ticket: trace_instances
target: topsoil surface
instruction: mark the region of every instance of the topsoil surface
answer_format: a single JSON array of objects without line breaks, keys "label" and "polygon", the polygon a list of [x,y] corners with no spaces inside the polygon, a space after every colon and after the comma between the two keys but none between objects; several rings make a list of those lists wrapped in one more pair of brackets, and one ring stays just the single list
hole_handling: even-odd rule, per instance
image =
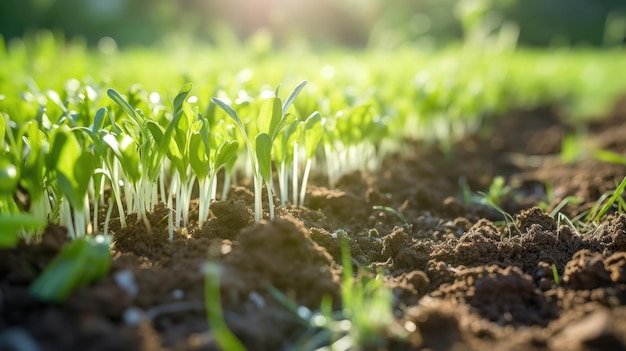
[{"label": "topsoil surface", "polygon": [[[370,174],[356,172],[343,177],[334,189],[328,189],[322,176],[311,180],[304,208],[278,208],[276,220],[253,223],[252,195],[246,183],[232,189],[230,200],[211,203],[211,218],[201,229],[194,225],[178,231],[172,243],[167,238],[167,211],[162,205],[149,215],[153,232],[148,235],[143,224],[129,215],[129,226],[121,230],[118,219],[113,221],[112,267],[107,277],[74,292],[65,303],[53,304],[36,301],[26,289],[68,240],[65,229],[51,224],[39,243],[20,243],[17,248],[0,252],[0,350],[217,350],[204,309],[204,269],[210,248],[219,248],[222,306],[227,324],[249,350],[302,350],[302,337],[310,330],[278,300],[271,286],[296,303],[315,311],[325,295],[334,299],[334,307],[339,309],[342,265],[340,237],[349,237],[353,266],[361,272],[384,272],[386,286],[393,290],[393,308],[399,324],[411,330],[402,339],[389,332],[374,346],[363,345],[364,350],[626,350],[626,215],[615,215],[613,208],[600,222],[577,229],[546,214],[570,195],[583,201],[566,205],[561,212],[571,219],[587,210],[626,175],[626,167],[588,158],[565,165],[560,159],[561,141],[574,127],[564,123],[558,108],[545,107],[527,111],[514,111],[481,132],[454,145],[450,154],[423,143],[407,141],[406,152],[386,157],[380,171]],[[626,100],[621,100],[608,116],[582,125],[594,146],[626,154]],[[501,207],[514,217],[514,225],[488,206],[464,201],[461,183],[485,192],[495,176],[503,175],[512,189],[499,200]],[[375,210],[372,206],[386,206],[398,210],[408,223],[389,211]]]}]

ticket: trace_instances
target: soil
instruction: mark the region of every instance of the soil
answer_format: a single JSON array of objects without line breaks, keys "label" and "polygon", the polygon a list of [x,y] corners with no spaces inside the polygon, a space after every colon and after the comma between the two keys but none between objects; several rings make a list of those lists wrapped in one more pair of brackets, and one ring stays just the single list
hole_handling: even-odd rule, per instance
[{"label": "soil", "polygon": [[[554,218],[547,214],[569,196],[577,196],[582,202],[567,204],[561,212],[571,219],[584,212],[626,175],[626,166],[606,163],[589,158],[565,165],[559,158],[562,138],[574,129],[554,105],[525,111],[515,111],[496,121],[480,134],[466,137],[446,153],[429,144],[407,141],[409,152],[387,156],[379,172],[367,174],[356,172],[344,176],[333,190],[320,178],[313,178],[303,208],[277,208],[277,219],[254,224],[251,192],[245,183],[231,190],[231,198],[211,203],[211,218],[201,229],[193,224],[176,232],[173,242],[167,239],[167,211],[161,204],[149,216],[152,234],[131,214],[128,227],[121,230],[118,219],[113,221],[112,267],[107,277],[74,292],[66,302],[55,304],[38,301],[27,293],[28,286],[68,240],[65,228],[50,224],[39,243],[21,242],[17,248],[0,252],[0,350],[219,350],[205,315],[203,271],[211,248],[219,248],[222,308],[227,325],[249,350],[297,350],[308,327],[277,298],[276,290],[296,304],[315,311],[326,296],[332,298],[334,308],[341,308],[341,237],[349,239],[353,267],[361,272],[384,272],[384,284],[393,290],[393,310],[405,335],[383,331],[375,346],[361,345],[367,350],[626,350],[626,216],[612,210],[597,223],[574,229],[562,218]],[[626,154],[626,98],[606,117],[581,124],[596,147]],[[509,221],[491,207],[463,200],[462,182],[475,191],[486,191],[495,176],[504,176],[511,190],[499,199],[500,206],[514,217]],[[386,206],[398,210],[408,223],[389,211],[375,210],[372,206]],[[126,278],[132,282],[130,287],[118,282]]]}]

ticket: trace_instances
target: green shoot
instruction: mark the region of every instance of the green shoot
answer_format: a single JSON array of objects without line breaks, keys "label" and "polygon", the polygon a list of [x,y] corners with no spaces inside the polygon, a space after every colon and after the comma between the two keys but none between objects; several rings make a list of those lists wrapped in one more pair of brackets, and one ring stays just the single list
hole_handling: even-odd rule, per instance
[{"label": "green shoot", "polygon": [[602,216],[606,214],[610,208],[617,204],[618,208],[618,212],[621,213],[626,210],[626,205],[622,196],[623,193],[626,188],[626,177],[624,177],[614,191],[603,194],[594,205],[589,212],[586,218],[586,222],[596,222],[600,220]]},{"label": "green shoot", "polygon": [[306,163],[301,185],[299,201],[293,204],[296,206],[303,205],[306,193],[306,189],[311,168],[312,162],[319,144],[321,141],[324,133],[321,115],[317,112],[315,112],[307,118],[303,123],[303,132],[305,148]]},{"label": "green shoot", "polygon": [[[207,319],[213,335],[217,343],[223,350],[242,351],[247,350],[244,346],[229,329],[225,321],[222,308],[221,295],[221,283],[222,268],[220,264],[214,261],[213,255],[217,257],[218,253],[209,252],[211,257],[204,267],[205,279],[205,288],[204,299]],[[209,251],[214,251],[216,247],[212,247]]]},{"label": "green shoot", "polygon": [[490,185],[486,194],[481,194],[489,201],[496,204],[501,204],[505,197],[511,192],[511,188],[507,185],[506,186],[506,181],[504,177],[500,176],[495,176]]},{"label": "green shoot", "polygon": [[513,217],[498,205],[491,200],[490,200],[488,195],[483,192],[478,191],[480,192],[477,193],[484,197],[483,198],[483,204],[491,207],[503,216],[504,219],[506,224],[509,229],[512,225],[515,230],[516,230],[518,234],[522,234],[520,230],[517,226]]},{"label": "green shoot", "polygon": [[375,210],[387,212],[395,216],[399,219],[404,223],[409,223],[409,222],[404,215],[397,210],[391,207],[387,206],[374,206],[371,208]]},{"label": "green shoot", "polygon": [[599,160],[606,162],[623,165],[626,165],[626,156],[607,150],[598,150],[594,152],[594,157]]},{"label": "green shoot", "polygon": [[556,264],[552,263],[551,268],[553,276],[553,280],[556,285],[559,285],[560,283],[560,279],[557,268]]},{"label": "green shoot", "polygon": [[256,155],[251,141],[248,137],[245,126],[242,121],[238,113],[229,105],[225,102],[215,97],[210,100],[227,113],[227,115],[233,119],[242,135],[246,144],[249,163],[252,169],[254,177],[254,197],[255,201],[254,208],[256,222],[260,221],[262,217],[262,211],[261,176],[258,170],[257,162],[255,157]]},{"label": "green shoot", "polygon": [[[63,195],[63,199],[61,203],[62,216],[61,218],[62,222],[68,229],[70,237],[75,238],[81,238],[86,234],[88,225],[90,221],[89,200],[87,192],[96,164],[95,156],[89,152],[83,152],[81,147],[73,132],[68,129],[59,128],[54,136],[52,147],[49,156],[52,164],[56,161],[55,168],[57,176],[57,182],[59,189]],[[73,216],[70,209],[73,208]]]},{"label": "green shoot", "polygon": [[0,226],[3,230],[0,234],[0,248],[11,248],[16,246],[23,232],[37,232],[43,230],[48,223],[30,214],[24,213],[14,213],[12,214],[0,214]]},{"label": "green shoot", "polygon": [[90,236],[74,240],[65,246],[61,251],[50,263],[29,288],[29,292],[40,300],[52,302],[63,302],[76,289],[87,285],[105,276],[109,271],[111,260],[109,248],[111,237],[97,236]]},{"label": "green shoot", "polygon": [[[271,286],[267,286],[269,293],[289,311],[295,315],[302,324],[305,331],[289,346],[293,349],[308,351],[321,350],[349,350],[365,347],[383,347],[386,339],[385,334],[390,331],[394,323],[392,308],[393,296],[391,290],[384,285],[382,272],[373,277],[362,275],[355,277],[352,267],[352,261],[348,246],[347,240],[343,238],[341,247],[343,268],[341,294],[343,307],[338,311],[332,311],[332,300],[328,297],[323,298],[318,311],[312,311],[303,306],[299,306],[277,289]],[[398,337],[405,337],[407,333],[394,329]]]},{"label": "green shoot", "polygon": [[[249,128],[254,132],[254,137],[248,133],[246,127],[237,111],[224,101],[214,97],[211,101],[224,111],[235,122],[243,137],[246,144],[249,164],[253,172],[255,207],[255,221],[260,221],[263,215],[261,190],[264,181],[268,195],[270,219],[274,218],[272,170],[272,153],[276,139],[280,137],[283,130],[295,122],[295,116],[285,112],[294,101],[306,82],[301,82],[289,95],[284,105],[277,96],[265,100],[259,112],[255,128]],[[284,189],[281,182],[281,191]],[[294,149],[298,145],[294,143]]]}]

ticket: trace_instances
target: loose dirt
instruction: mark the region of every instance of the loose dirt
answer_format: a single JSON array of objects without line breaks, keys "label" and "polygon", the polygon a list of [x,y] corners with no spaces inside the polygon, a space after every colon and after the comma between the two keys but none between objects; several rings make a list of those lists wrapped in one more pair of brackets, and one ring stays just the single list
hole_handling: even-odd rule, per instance
[{"label": "loose dirt", "polygon": [[[176,231],[174,241],[167,240],[167,209],[161,205],[149,215],[152,234],[132,215],[128,217],[129,226],[121,230],[118,219],[111,222],[113,263],[109,276],[75,292],[62,304],[41,303],[29,295],[26,289],[68,240],[65,229],[51,224],[39,243],[21,242],[17,248],[0,252],[0,350],[218,350],[206,318],[204,302],[204,271],[210,248],[218,247],[220,254],[222,304],[227,325],[250,350],[293,350],[307,331],[306,325],[280,301],[276,291],[296,304],[315,311],[325,296],[332,299],[334,308],[341,307],[341,238],[349,239],[353,267],[365,272],[383,272],[385,285],[392,289],[398,326],[411,326],[404,337],[383,333],[375,350],[626,350],[626,215],[616,215],[613,208],[600,222],[576,230],[563,219],[547,215],[568,196],[576,196],[582,201],[568,204],[561,211],[570,219],[584,212],[626,175],[626,167],[588,158],[566,165],[559,158],[562,138],[574,130],[554,106],[514,112],[481,132],[455,144],[450,154],[420,142],[407,142],[410,153],[388,155],[379,171],[369,175],[357,172],[344,176],[333,190],[314,180],[302,208],[277,208],[277,219],[254,224],[251,195],[245,183],[232,189],[230,199],[211,204],[211,218],[200,229],[194,224]],[[624,100],[607,116],[580,126],[597,147],[626,154],[626,112]],[[501,207],[513,216],[512,222],[490,207],[464,200],[463,183],[474,191],[486,191],[495,176],[504,176],[511,189],[498,200]],[[387,206],[399,211],[408,223],[389,211],[375,210],[372,206]],[[132,282],[131,288],[118,283],[123,278]]]}]

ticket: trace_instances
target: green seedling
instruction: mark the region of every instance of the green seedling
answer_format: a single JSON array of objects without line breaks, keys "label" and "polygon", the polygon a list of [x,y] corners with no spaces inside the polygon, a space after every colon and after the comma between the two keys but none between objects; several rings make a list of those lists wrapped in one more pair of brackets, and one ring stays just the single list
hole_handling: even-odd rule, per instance
[{"label": "green seedling", "polygon": [[39,300],[58,303],[65,301],[72,292],[93,282],[107,275],[111,264],[111,257],[109,248],[111,237],[99,236],[90,236],[74,240],[65,246],[60,252],[48,265],[37,279],[29,286],[29,292]]},{"label": "green seedling", "polygon": [[557,268],[556,264],[553,263],[551,266],[551,268],[553,276],[553,280],[556,285],[559,285],[560,283],[560,279]]},{"label": "green seedling", "polygon": [[399,338],[405,338],[409,333],[395,324],[392,308],[393,296],[391,290],[385,287],[382,274],[378,273],[374,278],[366,275],[355,275],[352,266],[352,261],[348,246],[347,239],[342,238],[342,262],[343,268],[341,292],[342,306],[341,310],[333,311],[331,298],[326,297],[322,299],[319,311],[313,311],[303,306],[299,306],[274,287],[268,286],[267,288],[271,295],[296,317],[303,327],[302,333],[289,345],[290,349],[310,351],[319,350],[353,350],[367,347],[374,349],[385,346],[386,335],[393,334]]},{"label": "green seedling", "polygon": [[[248,158],[250,166],[253,172],[254,180],[255,208],[255,221],[260,221],[262,217],[262,198],[261,191],[263,182],[265,182],[269,203],[270,219],[274,217],[274,213],[272,175],[271,165],[273,144],[283,130],[295,121],[295,117],[289,113],[285,113],[289,108],[306,83],[306,80],[297,85],[287,98],[283,105],[281,101],[277,96],[268,99],[263,103],[256,121],[256,128],[249,128],[255,133],[254,137],[248,133],[248,129],[239,115],[231,106],[224,101],[214,97],[211,101],[214,103],[231,117],[236,124],[244,139],[246,144]],[[279,92],[277,88],[275,95]]]},{"label": "green seedling", "polygon": [[597,159],[605,162],[617,164],[626,166],[626,156],[621,154],[616,153],[608,150],[598,150],[594,152],[594,157]]},{"label": "green seedling", "polygon": [[40,232],[46,227],[47,222],[40,219],[30,214],[24,213],[14,213],[12,214],[0,214],[0,227],[2,230],[0,233],[0,248],[10,248],[15,247],[24,233]]},{"label": "green seedling", "polygon": [[[225,321],[222,307],[220,281],[221,283],[222,266],[211,257],[204,267],[205,277],[205,282],[204,299],[206,311],[206,316],[212,333],[217,343],[223,350],[242,351],[247,350],[244,346],[229,329]],[[210,252],[210,256],[216,256],[219,254]]]},{"label": "green seedling", "polygon": [[503,209],[498,205],[490,200],[487,194],[484,193],[479,191],[478,194],[479,194],[484,197],[483,198],[483,204],[492,208],[502,215],[505,221],[506,225],[510,228],[511,226],[515,229],[517,233],[521,235],[522,234],[520,230],[515,223],[515,221],[512,216]]},{"label": "green seedling", "polygon": [[623,213],[626,209],[626,203],[622,195],[626,187],[626,177],[624,177],[621,182],[617,185],[615,190],[606,193],[601,196],[591,209],[588,214],[586,218],[586,222],[596,222],[600,220],[614,205],[616,205],[619,213]]},{"label": "green seedling", "polygon": [[47,161],[49,169],[53,169],[56,173],[58,189],[63,197],[61,201],[61,223],[67,227],[71,238],[81,238],[87,233],[87,229],[90,222],[90,205],[88,191],[96,165],[96,158],[94,154],[83,150],[74,132],[66,128],[58,128],[54,134],[51,149]]},{"label": "green seedling", "polygon": [[409,222],[404,215],[397,210],[391,207],[385,206],[374,206],[371,208],[375,210],[387,212],[395,216],[399,219],[404,223],[409,223]]}]

